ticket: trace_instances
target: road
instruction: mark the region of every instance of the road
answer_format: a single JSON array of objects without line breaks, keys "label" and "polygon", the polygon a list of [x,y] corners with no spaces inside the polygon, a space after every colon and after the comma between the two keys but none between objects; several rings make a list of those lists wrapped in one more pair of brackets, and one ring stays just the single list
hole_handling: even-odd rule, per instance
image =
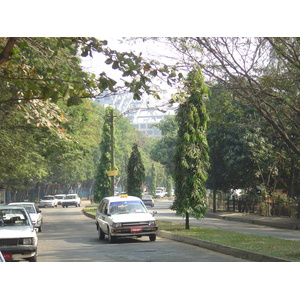
[{"label": "road", "polygon": [[87,217],[81,213],[82,208],[69,207],[64,209],[60,206],[57,208],[46,208],[42,209],[43,216],[44,220],[43,231],[37,234],[39,238],[38,255],[38,262],[242,262],[244,260],[219,253],[198,247],[158,237],[155,242],[150,242],[148,237],[119,239],[116,243],[110,244],[107,240],[101,241],[98,238],[94,220]]},{"label": "road", "polygon": [[[197,219],[190,217],[190,225],[197,226],[226,230],[238,232],[278,238],[291,240],[300,241],[300,236],[298,230],[285,229],[275,228],[267,226],[260,225],[243,222],[230,221],[222,219],[211,218]],[[155,216],[157,220],[163,220],[167,221],[184,223],[185,221],[182,217],[176,216],[175,212],[169,209],[169,208],[172,203],[172,200],[165,200],[156,202],[154,208],[148,210],[150,211],[155,210],[159,213]]]}]

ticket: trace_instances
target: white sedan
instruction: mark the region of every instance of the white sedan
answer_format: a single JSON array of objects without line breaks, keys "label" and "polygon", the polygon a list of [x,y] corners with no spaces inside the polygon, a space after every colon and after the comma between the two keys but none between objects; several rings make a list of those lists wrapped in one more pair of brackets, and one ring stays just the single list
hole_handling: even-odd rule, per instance
[{"label": "white sedan", "polygon": [[35,228],[37,228],[40,233],[42,231],[43,217],[40,209],[36,206],[34,202],[14,202],[12,203],[7,204],[10,205],[14,205],[21,206],[25,208],[29,214],[33,224]]},{"label": "white sedan", "polygon": [[154,217],[155,212],[151,215],[140,198],[132,196],[126,196],[122,195],[118,197],[107,197],[102,199],[96,212],[96,227],[98,231],[99,239],[104,239],[107,234],[110,242],[113,242],[117,237],[140,236],[148,236],[151,242],[156,240],[156,232],[158,228],[156,225],[156,221]]}]

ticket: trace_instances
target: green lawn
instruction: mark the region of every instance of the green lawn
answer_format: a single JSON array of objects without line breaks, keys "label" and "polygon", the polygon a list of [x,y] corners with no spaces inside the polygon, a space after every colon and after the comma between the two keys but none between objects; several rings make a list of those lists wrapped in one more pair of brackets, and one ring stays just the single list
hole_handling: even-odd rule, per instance
[{"label": "green lawn", "polygon": [[[210,228],[198,227],[191,227],[190,230],[184,230],[184,224],[171,222],[157,221],[159,230],[167,231],[179,235],[187,236],[195,238],[241,249],[258,253],[277,257],[293,261],[300,261],[300,241],[293,241],[255,235],[240,233],[229,231]],[[95,215],[97,206],[88,206],[84,208],[86,212]]]}]

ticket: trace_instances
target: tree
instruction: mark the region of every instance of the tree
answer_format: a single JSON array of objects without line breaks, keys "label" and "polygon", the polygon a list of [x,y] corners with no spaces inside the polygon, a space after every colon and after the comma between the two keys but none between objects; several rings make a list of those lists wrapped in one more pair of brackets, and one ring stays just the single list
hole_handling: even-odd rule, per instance
[{"label": "tree", "polygon": [[141,157],[141,155],[138,149],[138,145],[135,143],[132,148],[132,151],[128,162],[127,181],[127,193],[130,195],[135,196],[141,198],[142,196],[142,184],[144,183],[145,177],[145,170]]},{"label": "tree", "polygon": [[185,96],[181,101],[180,105],[177,112],[176,119],[178,123],[178,133],[174,163],[175,165],[174,179],[175,183],[175,199],[172,208],[178,214],[185,216],[185,228],[189,230],[189,217],[193,216],[196,218],[203,218],[207,207],[206,200],[206,195],[205,182],[207,178],[207,170],[209,166],[208,146],[206,138],[206,133],[207,115],[204,100],[207,96],[208,90],[204,83],[204,79],[200,69],[196,68],[189,73],[185,82]]},{"label": "tree", "polygon": [[94,202],[100,202],[102,198],[111,195],[111,180],[107,173],[111,168],[111,146],[110,117],[111,107],[107,107],[105,111],[105,117],[106,115],[105,121],[103,126],[102,139],[100,146],[101,157],[98,166],[98,168],[95,180],[94,197]]},{"label": "tree", "polygon": [[150,194],[153,196],[155,196],[156,186],[156,170],[155,165],[156,164],[152,163],[151,172],[150,190]]}]

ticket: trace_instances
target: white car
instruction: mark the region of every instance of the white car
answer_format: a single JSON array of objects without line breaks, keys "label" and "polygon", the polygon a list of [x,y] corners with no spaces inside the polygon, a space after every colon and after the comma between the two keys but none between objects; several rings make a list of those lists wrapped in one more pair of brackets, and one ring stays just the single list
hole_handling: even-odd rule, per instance
[{"label": "white car", "polygon": [[52,195],[46,195],[40,200],[39,207],[53,207],[51,208],[57,207],[58,203],[58,199],[54,198],[56,197]]},{"label": "white car", "polygon": [[30,217],[27,211],[24,207],[20,206],[16,206],[2,205],[0,208],[0,250],[5,260],[5,261],[24,260],[24,259],[33,262],[37,262],[37,254],[38,240],[36,230],[33,225]]},{"label": "white car", "polygon": [[10,205],[14,205],[21,206],[25,208],[29,214],[34,227],[38,229],[38,233],[42,231],[43,217],[40,209],[36,206],[34,202],[14,202],[12,203],[7,204]]},{"label": "white car", "polygon": [[156,232],[158,228],[156,225],[156,221],[154,217],[155,212],[150,214],[141,199],[137,197],[120,195],[116,197],[106,197],[102,199],[97,209],[95,218],[99,239],[102,240],[108,235],[109,242],[113,242],[117,237],[140,236],[149,236],[150,241],[156,241]]},{"label": "white car", "polygon": [[57,200],[58,200],[58,204],[61,204],[61,202],[64,198],[65,199],[66,194],[58,194],[54,195]]},{"label": "white car", "polygon": [[63,208],[66,207],[71,206],[80,207],[81,203],[81,200],[79,196],[77,195],[79,194],[67,194],[64,199],[61,200],[61,204]]}]

